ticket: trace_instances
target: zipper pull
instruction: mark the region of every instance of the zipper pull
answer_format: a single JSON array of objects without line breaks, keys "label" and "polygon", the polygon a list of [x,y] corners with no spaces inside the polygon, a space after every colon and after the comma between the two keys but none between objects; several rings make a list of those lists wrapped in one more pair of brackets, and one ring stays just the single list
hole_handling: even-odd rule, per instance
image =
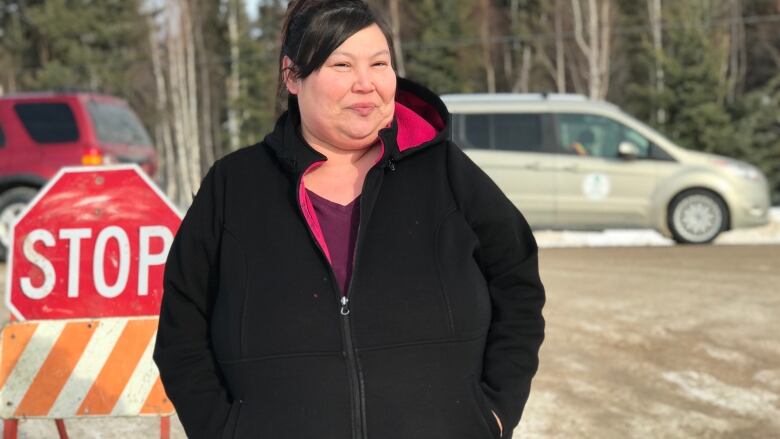
[{"label": "zipper pull", "polygon": [[340,313],[344,316],[348,315],[350,312],[349,305],[349,300],[346,296],[342,296],[340,301],[341,305]]},{"label": "zipper pull", "polygon": [[395,164],[393,159],[389,159],[388,162],[388,167],[389,167],[391,171],[395,171]]}]

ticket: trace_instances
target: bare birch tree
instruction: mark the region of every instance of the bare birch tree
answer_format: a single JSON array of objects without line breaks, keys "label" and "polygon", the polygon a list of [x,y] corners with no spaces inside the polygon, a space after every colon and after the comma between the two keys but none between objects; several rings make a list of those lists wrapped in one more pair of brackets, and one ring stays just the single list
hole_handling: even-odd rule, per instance
[{"label": "bare birch tree", "polygon": [[150,36],[150,47],[152,66],[156,89],[156,106],[157,116],[154,130],[162,167],[162,177],[165,193],[172,199],[176,200],[178,187],[176,177],[175,158],[168,114],[168,89],[163,69],[160,52],[159,29],[150,14],[149,22]]},{"label": "bare birch tree", "polygon": [[[664,92],[665,86],[665,73],[663,65],[663,27],[662,0],[648,0],[649,21],[651,30],[654,51],[655,67],[654,76],[655,90],[658,97]],[[666,121],[666,111],[663,106],[659,106],[656,110],[656,119],[659,124],[663,125]]]},{"label": "bare birch tree", "polygon": [[401,37],[401,18],[399,8],[399,0],[389,0],[389,4],[388,6],[391,23],[395,59],[396,63],[396,70],[399,76],[404,77],[406,76],[406,72]]},{"label": "bare birch tree", "polygon": [[729,0],[729,35],[728,39],[729,45],[727,87],[727,93],[726,98],[729,102],[733,102],[743,91],[747,69],[747,53],[745,31],[745,25],[742,12],[743,10],[743,4],[742,0]]},{"label": "bare birch tree", "polygon": [[153,73],[155,78],[157,120],[155,132],[163,164],[164,181],[166,193],[180,206],[187,206],[191,201],[192,195],[199,185],[202,176],[201,155],[203,140],[199,112],[199,86],[196,54],[195,29],[190,0],[168,0],[163,2],[157,2],[161,12],[161,19],[153,23],[153,33],[150,37]]},{"label": "bare birch tree", "polygon": [[559,93],[566,93],[567,89],[566,78],[566,49],[563,20],[563,9],[562,5],[565,0],[556,0],[553,2],[544,3],[538,18],[540,29],[553,31],[552,37],[554,44],[552,53],[549,53],[549,42],[550,38],[535,38],[535,53],[536,57],[549,76],[550,80],[554,85],[555,90]]},{"label": "bare birch tree", "polygon": [[239,0],[228,0],[227,4],[228,8],[228,29],[230,49],[230,74],[227,80],[228,114],[227,124],[230,150],[234,151],[240,148],[240,124],[238,106],[238,102],[240,95],[240,71],[239,60],[240,56],[239,41],[239,12],[240,4]]},{"label": "bare birch tree", "polygon": [[554,25],[555,38],[556,66],[556,85],[559,93],[566,93],[566,64],[564,38],[563,21],[563,0],[555,0]]},{"label": "bare birch tree", "polygon": [[[516,78],[512,86],[512,91],[517,92],[528,93],[530,89],[530,82],[531,70],[533,66],[533,51],[532,46],[528,42],[522,41],[514,36],[512,46],[512,52],[520,58],[520,62]],[[520,18],[520,4],[519,0],[512,0],[510,4],[510,14],[511,30],[516,35],[521,29]],[[507,75],[508,79],[514,75],[513,71],[511,75]]]},{"label": "bare birch tree", "polygon": [[190,183],[193,188],[197,188],[201,180],[201,155],[202,145],[200,132],[198,112],[199,90],[196,71],[196,58],[193,19],[191,4],[198,0],[180,0],[181,4],[182,36],[186,70],[183,107],[186,126],[187,145],[191,145],[187,157]]},{"label": "bare birch tree", "polygon": [[198,64],[204,66],[197,71],[199,102],[198,113],[200,130],[199,133],[203,150],[202,151],[203,164],[209,165],[214,162],[216,153],[215,148],[215,143],[216,139],[213,135],[212,120],[211,77],[210,70],[207,65],[207,50],[204,38],[204,17],[198,1],[196,0],[191,3],[191,12],[194,31],[195,56],[192,60],[197,60]]},{"label": "bare birch tree", "polygon": [[188,194],[193,193],[195,186],[191,183],[187,148],[188,142],[186,112],[186,66],[183,38],[181,28],[181,10],[178,0],[176,4],[168,3],[170,8],[168,15],[168,32],[166,40],[168,77],[171,96],[170,109],[172,130],[175,143],[175,162],[177,166],[176,181],[178,189],[177,202],[181,205],[189,204]]},{"label": "bare birch tree", "polygon": [[496,77],[492,57],[492,50],[490,26],[491,26],[491,9],[490,0],[481,0],[480,5],[480,37],[482,48],[483,65],[485,72],[487,88],[488,93],[496,93]]},{"label": "bare birch tree", "polygon": [[[607,94],[609,83],[610,52],[612,20],[611,9],[611,0],[588,0],[587,7],[583,8],[580,0],[572,0],[575,41],[579,49],[586,60],[588,68],[586,77],[588,84],[588,94],[593,99],[604,99]],[[585,32],[584,27],[587,27],[587,38]]]}]

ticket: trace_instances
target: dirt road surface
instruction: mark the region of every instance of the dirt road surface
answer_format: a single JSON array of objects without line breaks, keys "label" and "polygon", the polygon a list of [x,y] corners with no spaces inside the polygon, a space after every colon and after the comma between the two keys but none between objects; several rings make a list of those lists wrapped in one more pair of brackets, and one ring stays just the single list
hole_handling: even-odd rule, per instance
[{"label": "dirt road surface", "polygon": [[548,301],[545,314],[548,322],[547,338],[541,352],[541,365],[517,436],[525,438],[780,438],[780,246],[751,246],[679,247],[658,248],[545,249],[541,254],[542,275],[547,287]]},{"label": "dirt road surface", "polygon": [[[780,246],[725,246],[550,249],[541,250],[542,276],[547,288],[547,338],[541,351],[541,364],[522,422],[515,431],[515,438],[780,438]],[[152,419],[67,420],[67,425],[72,438],[153,438],[157,435],[158,420]],[[50,438],[57,435],[52,421],[28,420],[20,424],[20,438]],[[173,422],[172,438],[185,437],[178,422]]]}]

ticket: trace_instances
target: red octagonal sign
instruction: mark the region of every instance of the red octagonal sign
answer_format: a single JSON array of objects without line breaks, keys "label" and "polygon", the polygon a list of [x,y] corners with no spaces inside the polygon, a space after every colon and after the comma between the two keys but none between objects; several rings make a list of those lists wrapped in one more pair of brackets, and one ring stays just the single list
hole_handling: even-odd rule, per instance
[{"label": "red octagonal sign", "polygon": [[179,212],[137,165],[105,168],[66,168],[59,172],[41,191],[19,218],[13,228],[9,251],[6,303],[17,319],[46,319],[150,316],[159,314],[164,264],[170,247],[181,220]]}]

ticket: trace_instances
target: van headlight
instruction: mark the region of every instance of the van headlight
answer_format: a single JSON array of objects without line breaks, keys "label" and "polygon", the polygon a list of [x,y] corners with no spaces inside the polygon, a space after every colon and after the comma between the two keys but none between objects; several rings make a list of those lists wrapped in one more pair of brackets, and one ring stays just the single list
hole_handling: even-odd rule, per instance
[{"label": "van headlight", "polygon": [[720,163],[722,167],[735,176],[752,181],[763,181],[763,174],[759,169],[749,164],[735,161],[729,161]]}]

